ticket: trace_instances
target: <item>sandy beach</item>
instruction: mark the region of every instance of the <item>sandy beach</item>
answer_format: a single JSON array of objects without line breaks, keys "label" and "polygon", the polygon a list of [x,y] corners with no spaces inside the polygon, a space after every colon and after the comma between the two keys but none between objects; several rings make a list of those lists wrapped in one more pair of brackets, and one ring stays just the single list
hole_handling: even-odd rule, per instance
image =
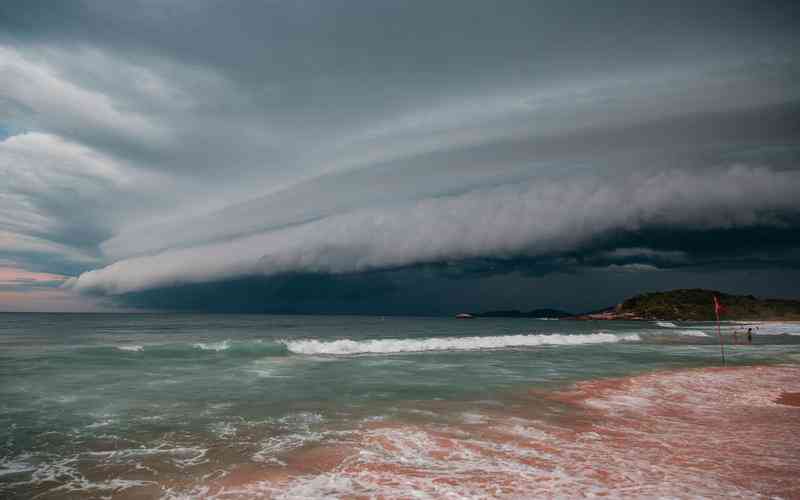
[{"label": "sandy beach", "polygon": [[[796,473],[800,468],[800,409],[795,407],[800,386],[800,369],[796,366],[759,366],[751,367],[693,369],[650,373],[631,377],[582,382],[568,390],[544,394],[537,390],[528,395],[528,405],[509,408],[482,408],[474,412],[461,412],[461,422],[442,424],[383,421],[365,423],[359,428],[342,434],[341,443],[299,449],[287,457],[286,465],[269,470],[239,470],[218,481],[210,481],[195,492],[209,498],[289,498],[330,496],[351,498],[538,497],[587,497],[598,496],[650,498],[658,496],[684,498],[800,498],[800,482]],[[543,400],[556,404],[560,411],[542,413]]]}]

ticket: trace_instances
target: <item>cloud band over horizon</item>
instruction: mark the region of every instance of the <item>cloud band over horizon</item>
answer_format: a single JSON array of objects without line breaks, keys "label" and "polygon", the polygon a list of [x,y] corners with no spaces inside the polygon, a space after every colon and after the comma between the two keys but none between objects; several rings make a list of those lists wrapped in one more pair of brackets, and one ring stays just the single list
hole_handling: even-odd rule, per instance
[{"label": "cloud band over horizon", "polygon": [[355,211],[291,227],[217,243],[121,260],[107,267],[82,274],[68,285],[80,290],[119,294],[159,287],[257,275],[272,275],[295,272],[326,273],[352,273],[453,260],[457,261],[484,257],[513,258],[574,252],[591,241],[614,232],[634,232],[649,226],[695,230],[760,226],[781,226],[800,215],[800,172],[736,166],[708,170],[701,176],[691,171],[632,175],[605,184],[600,178],[572,178],[567,182],[543,182],[499,187],[448,197],[434,198],[390,208]]}]

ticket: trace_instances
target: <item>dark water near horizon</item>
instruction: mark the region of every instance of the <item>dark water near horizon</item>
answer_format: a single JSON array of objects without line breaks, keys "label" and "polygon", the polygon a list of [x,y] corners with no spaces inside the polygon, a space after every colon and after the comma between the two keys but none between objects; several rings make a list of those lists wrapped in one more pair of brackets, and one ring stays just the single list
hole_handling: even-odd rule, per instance
[{"label": "dark water near horizon", "polygon": [[[363,423],[384,419],[425,419],[445,422],[486,406],[510,405],[521,392],[532,389],[553,390],[581,380],[630,375],[658,369],[720,365],[720,353],[713,323],[589,322],[489,318],[461,321],[448,318],[159,314],[1,314],[0,319],[0,497],[70,498],[119,496],[174,497],[191,492],[194,484],[246,467],[281,467],[293,451],[332,439]],[[726,346],[730,365],[800,362],[800,324],[758,324],[753,345]],[[745,325],[726,322],[723,327],[726,343],[732,342],[731,333]],[[447,411],[431,410],[439,403],[452,404]]]}]

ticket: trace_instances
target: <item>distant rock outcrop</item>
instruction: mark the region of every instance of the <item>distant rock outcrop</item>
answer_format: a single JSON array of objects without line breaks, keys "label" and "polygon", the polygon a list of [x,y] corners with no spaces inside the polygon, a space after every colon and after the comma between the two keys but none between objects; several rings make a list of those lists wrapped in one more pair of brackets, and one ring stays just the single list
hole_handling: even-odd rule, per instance
[{"label": "distant rock outcrop", "polygon": [[471,313],[473,317],[500,317],[523,318],[545,318],[550,319],[570,317],[574,315],[570,313],[556,309],[544,308],[542,309],[537,309],[525,312],[518,310],[511,310],[491,311],[479,313]]},{"label": "distant rock outcrop", "polygon": [[785,299],[760,299],[750,295],[734,295],[706,289],[679,289],[675,290],[641,294],[628,299],[611,309],[593,314],[580,316],[584,319],[625,319],[706,321],[715,319],[713,297],[716,295],[725,309],[722,318],[728,320],[800,320],[800,301]]}]

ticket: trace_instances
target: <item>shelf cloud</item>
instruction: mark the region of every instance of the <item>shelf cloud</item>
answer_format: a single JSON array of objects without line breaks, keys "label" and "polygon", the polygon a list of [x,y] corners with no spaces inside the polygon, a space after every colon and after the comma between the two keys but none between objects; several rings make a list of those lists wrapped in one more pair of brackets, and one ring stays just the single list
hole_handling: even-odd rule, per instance
[{"label": "shelf cloud", "polygon": [[[800,216],[800,173],[736,165],[726,168],[707,169],[700,174],[688,170],[645,174],[633,173],[618,179],[604,179],[592,176],[572,177],[568,182],[551,180],[476,190],[461,195],[426,199],[385,208],[357,210],[281,229],[220,242],[121,260],[107,267],[82,274],[69,284],[78,289],[118,294],[158,287],[259,274],[270,275],[295,272],[326,273],[353,273],[418,264],[492,256],[498,258],[529,257],[578,251],[594,239],[616,232],[634,232],[650,227],[699,230],[716,228],[731,229],[753,226],[781,226],[787,218]],[[617,255],[625,255],[624,250],[616,250]]]}]

